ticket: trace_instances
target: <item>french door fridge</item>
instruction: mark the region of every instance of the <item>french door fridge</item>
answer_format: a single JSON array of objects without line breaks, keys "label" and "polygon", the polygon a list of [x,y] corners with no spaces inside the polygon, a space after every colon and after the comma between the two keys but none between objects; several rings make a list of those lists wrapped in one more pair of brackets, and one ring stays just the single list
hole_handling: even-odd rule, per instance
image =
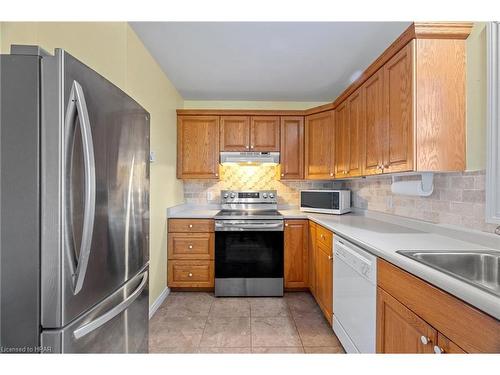
[{"label": "french door fridge", "polygon": [[36,46],[12,46],[10,55],[1,55],[0,128],[1,141],[0,158],[1,173],[0,262],[0,346],[4,352],[50,352],[73,353],[100,352],[147,352],[148,332],[149,138],[149,115],[139,104],[97,73],[60,48],[51,56]]}]

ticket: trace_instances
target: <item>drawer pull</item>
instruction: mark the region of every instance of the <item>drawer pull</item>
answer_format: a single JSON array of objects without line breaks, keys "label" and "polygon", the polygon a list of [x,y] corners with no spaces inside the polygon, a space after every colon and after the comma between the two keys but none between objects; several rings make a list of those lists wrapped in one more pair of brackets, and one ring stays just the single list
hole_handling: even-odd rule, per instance
[{"label": "drawer pull", "polygon": [[188,273],[188,277],[192,277],[194,275],[192,273]]},{"label": "drawer pull", "polygon": [[191,249],[193,248],[193,245],[189,245],[188,248]]},{"label": "drawer pull", "polygon": [[189,224],[189,228],[192,228],[194,226],[191,224]]}]

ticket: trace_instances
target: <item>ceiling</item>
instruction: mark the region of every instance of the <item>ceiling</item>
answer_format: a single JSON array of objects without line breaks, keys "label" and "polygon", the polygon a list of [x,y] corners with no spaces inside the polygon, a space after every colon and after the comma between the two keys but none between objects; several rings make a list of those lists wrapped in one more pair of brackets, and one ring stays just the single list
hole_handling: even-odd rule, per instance
[{"label": "ceiling", "polygon": [[210,22],[132,22],[132,27],[185,100],[251,100],[296,101],[330,101],[336,97],[386,48],[409,26],[409,22]]}]

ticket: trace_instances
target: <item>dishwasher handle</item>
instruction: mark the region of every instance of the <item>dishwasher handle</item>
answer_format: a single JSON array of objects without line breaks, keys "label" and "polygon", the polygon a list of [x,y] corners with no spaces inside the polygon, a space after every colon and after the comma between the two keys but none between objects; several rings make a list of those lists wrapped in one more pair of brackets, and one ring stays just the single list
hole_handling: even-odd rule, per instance
[{"label": "dishwasher handle", "polygon": [[353,244],[344,240],[336,239],[334,245],[334,252],[335,260],[343,261],[348,266],[365,278],[373,283],[376,283],[376,266],[377,258],[373,255]]}]

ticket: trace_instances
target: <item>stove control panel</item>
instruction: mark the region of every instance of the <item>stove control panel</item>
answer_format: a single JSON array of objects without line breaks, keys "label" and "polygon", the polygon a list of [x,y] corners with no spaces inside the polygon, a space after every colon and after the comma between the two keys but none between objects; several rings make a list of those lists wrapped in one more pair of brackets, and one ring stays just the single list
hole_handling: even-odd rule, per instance
[{"label": "stove control panel", "polygon": [[223,204],[232,203],[230,204],[239,203],[266,203],[277,204],[277,190],[245,191],[221,190],[221,203]]}]

